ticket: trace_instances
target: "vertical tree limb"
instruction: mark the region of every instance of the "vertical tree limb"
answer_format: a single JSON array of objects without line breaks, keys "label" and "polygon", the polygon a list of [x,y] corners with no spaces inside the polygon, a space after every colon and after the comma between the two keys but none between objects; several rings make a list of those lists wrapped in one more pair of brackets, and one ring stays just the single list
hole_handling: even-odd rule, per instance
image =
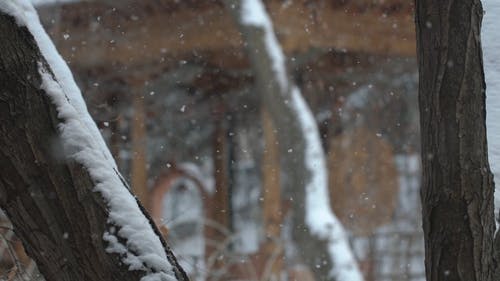
[{"label": "vertical tree limb", "polygon": [[260,95],[263,107],[269,112],[276,128],[281,153],[283,168],[287,173],[286,192],[291,195],[293,225],[292,236],[298,247],[303,262],[308,264],[315,274],[316,280],[345,280],[354,281],[363,279],[351,251],[342,225],[331,211],[328,195],[326,163],[317,126],[313,115],[286,71],[285,57],[275,35],[271,22],[263,4],[260,0],[227,0],[226,5],[231,11],[239,25],[256,79],[256,88]]}]

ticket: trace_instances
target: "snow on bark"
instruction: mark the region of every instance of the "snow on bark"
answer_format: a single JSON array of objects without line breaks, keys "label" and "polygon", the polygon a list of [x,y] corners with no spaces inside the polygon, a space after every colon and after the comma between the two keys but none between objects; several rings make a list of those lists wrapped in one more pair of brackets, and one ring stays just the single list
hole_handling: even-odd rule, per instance
[{"label": "snow on bark", "polygon": [[119,254],[122,258],[122,262],[131,270],[141,270],[146,272],[141,281],[158,281],[177,280],[172,266],[168,260],[167,255],[161,242],[133,196],[127,189],[116,169],[116,165],[99,132],[97,127],[87,111],[85,103],[68,67],[61,57],[40,23],[38,16],[31,3],[27,0],[9,1],[0,1],[0,10],[14,17],[18,25],[27,28],[33,36],[43,56],[49,65],[50,70],[40,61],[39,68],[42,81],[41,87],[50,98],[57,109],[58,116],[62,121],[58,128],[65,155],[68,160],[78,162],[86,168],[95,185],[94,189],[102,195],[109,208],[109,214],[108,221],[111,226],[108,232],[103,234],[103,239],[108,242],[107,252]]},{"label": "snow on bark", "polygon": [[273,63],[273,67],[276,74],[277,80],[283,91],[287,90],[288,86],[285,63],[285,58],[278,41],[274,33],[272,23],[268,16],[263,3],[259,0],[243,0],[241,10],[241,22],[243,25],[258,26],[264,30],[266,47],[269,55],[272,59]]},{"label": "snow on bark", "polygon": [[286,71],[285,57],[274,33],[272,23],[261,0],[242,0],[240,23],[244,25],[258,27],[264,31],[265,45],[269,56],[272,61],[273,69],[281,89],[281,94],[286,103],[298,118],[306,146],[305,157],[305,165],[311,175],[309,182],[305,182],[305,192],[306,196],[305,205],[306,224],[311,233],[328,243],[328,252],[333,263],[329,276],[340,281],[359,281],[363,279],[351,250],[343,227],[331,210],[329,201],[326,164],[324,153],[315,119],[302,96],[299,89],[288,81]]},{"label": "snow on bark", "polygon": [[497,39],[500,35],[500,2],[497,0],[483,0],[483,8],[485,11],[482,27],[482,40],[485,74],[485,78],[487,87],[486,92],[486,104],[487,114],[486,121],[487,129],[488,151],[491,169],[496,183],[495,196],[495,216],[498,221],[500,204],[500,40]]},{"label": "snow on bark", "polygon": [[88,113],[85,102],[69,68],[57,51],[53,43],[40,23],[38,15],[29,1],[23,0],[0,1],[0,10],[14,17],[18,25],[27,27],[35,39],[42,54],[50,66],[51,70],[54,74],[56,79],[63,89],[68,100],[77,112],[85,128],[92,133],[93,139],[103,155],[115,169],[116,167],[114,160],[98,130],[94,122]]},{"label": "snow on bark", "polygon": [[317,235],[322,239],[328,241],[328,250],[334,264],[331,274],[338,280],[346,281],[363,280],[347,240],[346,234],[340,222],[333,213],[330,208],[325,158],[317,126],[312,113],[300,93],[298,87],[293,87],[290,105],[299,117],[302,130],[306,139],[306,150],[305,154],[306,164],[312,177],[306,185],[306,223],[313,234]]}]

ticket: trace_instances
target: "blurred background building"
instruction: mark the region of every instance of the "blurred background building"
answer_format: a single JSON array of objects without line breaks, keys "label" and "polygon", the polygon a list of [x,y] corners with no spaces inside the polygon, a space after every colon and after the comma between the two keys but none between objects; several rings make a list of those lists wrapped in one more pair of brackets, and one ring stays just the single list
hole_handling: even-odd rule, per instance
[{"label": "blurred background building", "polygon": [[[269,118],[261,109],[258,94],[253,87],[253,77],[237,26],[220,0],[144,0],[38,1],[37,6],[41,19],[59,50],[68,63],[86,99],[89,110],[105,138],[123,174],[130,182],[133,190],[151,213],[193,280],[269,280],[270,271],[279,271],[284,280],[313,280],[309,272],[296,257],[287,222],[287,211],[292,203],[285,192],[280,192],[278,180],[264,180],[266,174],[279,176],[279,155],[268,124]],[[367,281],[405,281],[424,280],[423,253],[419,199],[420,172],[417,97],[417,73],[412,0],[269,0],[264,2],[272,19],[277,36],[287,56],[288,70],[304,95],[316,118],[328,160],[331,206],[349,232],[351,245]],[[3,217],[0,241],[0,279],[28,278],[36,270]],[[282,171],[281,180],[286,181],[286,171]]]}]

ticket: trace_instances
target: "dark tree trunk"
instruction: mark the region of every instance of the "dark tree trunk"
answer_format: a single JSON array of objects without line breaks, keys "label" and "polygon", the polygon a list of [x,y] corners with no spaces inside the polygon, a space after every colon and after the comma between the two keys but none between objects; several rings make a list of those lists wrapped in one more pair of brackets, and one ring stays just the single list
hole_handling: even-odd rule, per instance
[{"label": "dark tree trunk", "polygon": [[[62,121],[58,119],[56,109],[46,93],[41,88],[41,80],[38,63],[47,64],[30,32],[24,27],[19,27],[13,18],[0,12],[0,207],[5,211],[12,223],[16,233],[23,243],[27,252],[36,262],[41,272],[47,280],[61,281],[92,280],[140,280],[145,271],[130,271],[121,263],[119,255],[109,254],[105,251],[107,245],[102,239],[107,225],[108,209],[100,194],[93,191],[95,184],[84,167],[78,163],[65,161],[61,153],[61,144],[57,144],[58,136],[58,126]],[[181,268],[177,266],[174,270],[178,280],[187,280]],[[174,257],[164,243],[170,263],[177,265]]]},{"label": "dark tree trunk", "polygon": [[480,28],[483,10],[479,0],[416,0],[417,47],[419,66],[419,94],[422,149],[423,185],[421,190],[426,259],[426,275],[428,281],[449,280],[478,281],[492,281],[492,246],[494,227],[493,202],[493,181],[488,162],[485,120],[485,86],[480,39]]}]

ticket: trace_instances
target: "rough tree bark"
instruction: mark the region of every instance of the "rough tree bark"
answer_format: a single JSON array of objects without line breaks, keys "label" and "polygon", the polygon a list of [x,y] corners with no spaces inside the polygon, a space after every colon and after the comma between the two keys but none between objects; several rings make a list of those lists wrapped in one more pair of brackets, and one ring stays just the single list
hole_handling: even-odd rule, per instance
[{"label": "rough tree bark", "polygon": [[425,237],[426,275],[428,281],[448,280],[487,281],[492,280],[492,245],[494,231],[493,198],[493,181],[488,162],[485,120],[485,86],[480,38],[480,29],[483,10],[479,0],[416,0],[416,11],[417,46],[419,69],[419,94],[422,149],[423,183],[421,193],[424,233]]},{"label": "rough tree bark", "polygon": [[[16,233],[22,241],[28,254],[34,259],[46,280],[68,281],[83,280],[141,280],[150,269],[147,265],[141,270],[129,270],[120,256],[106,252],[107,243],[103,239],[103,235],[110,223],[108,219],[109,208],[104,201],[102,195],[94,190],[95,182],[84,167],[75,161],[67,161],[63,154],[58,129],[62,122],[54,104],[41,86],[42,80],[39,70],[40,63],[51,70],[30,31],[25,27],[20,27],[13,17],[0,11],[0,206],[8,216],[14,227]],[[176,280],[188,280],[150,219],[151,226],[162,242]],[[27,5],[22,2],[11,5]]]}]

